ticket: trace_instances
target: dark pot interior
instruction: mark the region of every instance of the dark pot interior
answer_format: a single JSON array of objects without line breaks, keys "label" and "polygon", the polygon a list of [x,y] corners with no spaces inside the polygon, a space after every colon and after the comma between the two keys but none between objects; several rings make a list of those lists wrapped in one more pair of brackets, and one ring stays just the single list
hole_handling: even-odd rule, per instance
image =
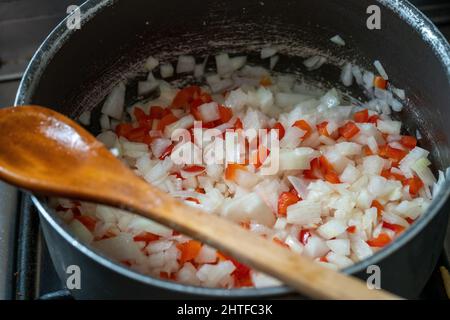
[{"label": "dark pot interior", "polygon": [[[80,30],[68,31],[64,24],[53,33],[37,54],[28,70],[18,95],[17,104],[33,103],[51,107],[74,117],[87,109],[93,109],[100,104],[111,87],[124,78],[135,78],[145,58],[150,55],[160,56],[161,60],[174,62],[180,53],[187,53],[202,57],[224,51],[231,53],[245,53],[256,61],[261,47],[270,44],[282,47],[280,61],[275,71],[293,72],[310,81],[319,81],[330,87],[334,85],[344,90],[339,83],[340,69],[337,65],[344,60],[353,61],[374,72],[373,61],[379,59],[388,72],[393,85],[405,89],[409,99],[407,108],[398,115],[413,134],[418,128],[423,136],[422,146],[431,150],[435,169],[446,169],[450,162],[450,144],[449,75],[450,61],[448,44],[433,26],[408,4],[402,1],[378,1],[381,8],[382,29],[370,31],[366,26],[366,9],[374,1],[354,0],[278,1],[273,0],[211,1],[192,0],[187,4],[178,0],[154,1],[135,0],[109,1],[89,1],[83,7],[83,24]],[[448,194],[447,190],[431,207],[427,216],[384,252],[347,270],[351,273],[361,273],[366,266],[387,258],[414,238],[424,236],[424,227],[433,220]],[[405,295],[408,289],[418,293],[430,274],[430,263],[436,260],[441,245],[433,243],[442,239],[444,226],[436,224],[435,236],[419,246],[424,251],[428,245],[434,249],[419,256],[428,263],[418,266],[414,272],[421,273],[415,284],[406,284],[407,280],[386,287]],[[327,56],[330,63],[316,72],[307,72],[301,63],[304,57],[318,53]],[[328,40],[337,33],[347,41],[346,47],[338,47]],[[363,98],[362,92],[356,86],[349,89],[354,96]],[[263,290],[253,291],[249,295],[263,294]],[[132,92],[127,96],[130,103],[134,98]],[[440,221],[447,219],[444,213]]]}]

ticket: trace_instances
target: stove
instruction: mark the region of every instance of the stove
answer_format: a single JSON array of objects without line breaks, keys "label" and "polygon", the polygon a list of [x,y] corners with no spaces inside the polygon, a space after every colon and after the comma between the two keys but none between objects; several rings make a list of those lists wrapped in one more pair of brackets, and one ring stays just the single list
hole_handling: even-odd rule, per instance
[{"label": "stove", "polygon": [[[56,299],[72,299],[69,292],[60,281],[54,269],[40,229],[37,212],[31,202],[29,195],[19,192],[15,189],[0,182],[0,299],[41,299],[45,300]],[[0,2],[0,48],[8,47],[8,51],[0,51],[0,106],[12,105],[18,85],[27,64],[32,55],[45,37],[57,23],[65,16],[67,7],[73,4],[81,4],[85,0],[9,0]],[[446,37],[450,40],[450,2],[446,0],[411,0],[439,27]],[[438,266],[445,266],[449,270],[450,244],[450,224],[449,226],[445,249],[435,270],[419,299],[443,299],[447,298]]]}]

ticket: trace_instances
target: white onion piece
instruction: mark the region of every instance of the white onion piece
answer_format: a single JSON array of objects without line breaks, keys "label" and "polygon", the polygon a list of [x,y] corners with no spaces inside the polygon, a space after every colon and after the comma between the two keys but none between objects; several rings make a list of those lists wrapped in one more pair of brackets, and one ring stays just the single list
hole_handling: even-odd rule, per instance
[{"label": "white onion piece", "polygon": [[350,241],[347,239],[333,239],[335,240],[330,240],[326,241],[327,246],[336,254],[344,256],[346,256],[350,255]]},{"label": "white onion piece", "polygon": [[384,68],[379,60],[376,60],[374,63],[374,65],[378,72],[383,78],[385,80],[389,80],[388,74],[386,72]]},{"label": "white onion piece", "polygon": [[195,60],[194,56],[186,55],[180,55],[178,58],[178,60],[176,68],[176,73],[180,74],[181,73],[190,73],[194,71],[195,67]]},{"label": "white onion piece", "polygon": [[280,142],[280,147],[286,149],[294,149],[298,147],[300,145],[301,139],[306,133],[306,132],[296,127],[290,127],[285,131],[285,135],[283,138]]},{"label": "white onion piece", "polygon": [[106,115],[118,120],[121,120],[123,112],[125,100],[125,96],[126,88],[124,83],[120,83],[116,86],[115,86],[107,97],[103,105],[101,112]]},{"label": "white onion piece", "polygon": [[233,68],[232,64],[228,55],[229,54],[223,53],[225,54],[220,54],[215,56],[217,72],[220,76],[225,75],[232,73],[234,71]]},{"label": "white onion piece", "polygon": [[271,47],[266,47],[261,50],[261,59],[265,59],[273,56],[279,51],[275,48]]},{"label": "white onion piece", "polygon": [[247,61],[247,57],[245,56],[238,56],[230,59],[230,63],[233,71],[236,71],[240,69],[245,65]]},{"label": "white onion piece", "polygon": [[201,115],[203,121],[207,123],[210,122],[220,119],[219,108],[218,110],[218,105],[216,102],[213,102],[209,103],[203,104],[199,106],[199,111]]},{"label": "white onion piece", "polygon": [[161,77],[165,79],[166,78],[172,77],[174,73],[174,69],[172,65],[173,64],[168,63],[164,63],[166,64],[161,65],[160,70]]},{"label": "white onion piece", "polygon": [[278,55],[274,55],[276,56],[272,56],[270,59],[270,69],[273,70],[278,62],[280,58]]},{"label": "white onion piece", "polygon": [[404,173],[407,178],[412,177],[412,167],[419,159],[428,157],[429,153],[428,151],[419,147],[416,147],[408,153],[400,162],[399,165],[399,169]]},{"label": "white onion piece", "polygon": [[353,65],[352,68],[352,73],[358,85],[362,85],[363,83],[363,74],[359,66]]},{"label": "white onion piece", "polygon": [[177,121],[171,124],[166,126],[164,130],[164,135],[169,138],[170,138],[175,131],[175,130],[180,129],[187,129],[193,126],[195,121],[195,119],[192,115],[188,115],[183,117]]},{"label": "white onion piece", "polygon": [[321,155],[315,150],[311,148],[297,148],[292,150],[281,149],[279,155],[279,170],[283,171],[288,170],[305,170],[310,169],[310,164],[311,160]]},{"label": "white onion piece", "polygon": [[102,114],[99,121],[100,121],[100,126],[102,130],[109,130],[110,128],[110,120],[108,116],[106,114]]},{"label": "white onion piece", "polygon": [[248,193],[248,194],[236,199],[237,198],[231,199],[225,203],[222,209],[221,215],[231,220],[239,222],[244,221],[254,221],[260,224],[270,227],[274,225],[275,221],[275,217],[271,210],[259,196],[255,193]]},{"label": "white onion piece", "polygon": [[340,235],[346,231],[347,227],[345,221],[338,219],[332,219],[327,222],[319,227],[317,230],[318,234],[324,238],[328,240],[336,237]]},{"label": "white onion piece", "polygon": [[84,125],[87,126],[91,125],[90,124],[91,118],[91,112],[89,111],[84,111],[78,118],[79,122]]},{"label": "white onion piece", "polygon": [[350,87],[353,83],[353,82],[352,63],[346,63],[342,70],[341,75],[341,80],[344,85],[348,87]]},{"label": "white onion piece", "polygon": [[156,68],[159,64],[159,60],[158,59],[153,57],[154,56],[149,56],[151,57],[148,57],[145,63],[145,66],[146,70],[151,71]]},{"label": "white onion piece", "polygon": [[294,93],[281,93],[281,92],[275,94],[275,104],[282,108],[288,108],[305,101],[311,100],[312,97],[307,95]]},{"label": "white onion piece", "polygon": [[109,131],[109,130],[101,133],[95,138],[100,141],[109,149],[114,147],[116,143],[117,137],[117,136],[113,131]]},{"label": "white onion piece", "polygon": [[343,38],[339,35],[337,35],[333,37],[329,40],[332,42],[340,46],[345,46],[346,44],[346,43]]},{"label": "white onion piece", "polygon": [[377,122],[377,126],[378,130],[385,134],[398,135],[400,134],[401,128],[402,123],[400,121],[384,120],[378,120]]},{"label": "white onion piece", "polygon": [[305,225],[319,223],[321,222],[321,207],[320,203],[307,200],[303,200],[293,205],[287,207],[287,222],[292,224]]},{"label": "white onion piece", "polygon": [[156,81],[152,82],[148,81],[139,81],[138,84],[138,95],[142,97],[143,96],[147,95],[155,90],[159,87],[159,83]]},{"label": "white onion piece", "polygon": [[310,182],[304,179],[299,178],[294,176],[288,176],[288,179],[289,181],[302,199],[307,199],[309,191],[308,192],[308,187]]}]

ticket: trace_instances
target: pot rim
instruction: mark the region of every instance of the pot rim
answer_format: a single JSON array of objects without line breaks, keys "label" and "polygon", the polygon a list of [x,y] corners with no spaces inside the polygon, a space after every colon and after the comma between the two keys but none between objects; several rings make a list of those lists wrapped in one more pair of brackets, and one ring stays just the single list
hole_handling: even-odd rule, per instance
[{"label": "pot rim", "polygon": [[[95,249],[78,241],[58,220],[42,198],[32,196],[32,200],[42,216],[59,235],[72,244],[75,249],[80,251],[91,259],[111,270],[139,282],[150,285],[182,293],[204,296],[217,297],[230,297],[237,298],[273,296],[290,293],[294,291],[286,286],[262,288],[221,289],[197,287],[164,280],[139,273],[111,260]],[[428,18],[409,2],[405,0],[375,0],[380,4],[393,12],[419,34],[424,42],[428,45],[440,62],[447,74],[447,79],[450,85],[450,45],[442,34]],[[47,37],[33,56],[26,70],[19,86],[15,101],[16,106],[29,103],[37,85],[50,60],[69,39],[76,30],[71,30],[66,27],[67,16]],[[445,182],[435,200],[433,200],[427,212],[405,232],[401,235],[387,247],[366,259],[341,271],[347,274],[356,274],[361,272],[371,265],[375,265],[382,260],[402,247],[420,233],[425,227],[438,213],[444,205],[450,194],[450,179],[447,175]],[[82,14],[82,24],[86,23],[105,8],[120,0],[87,0],[80,7]]]}]

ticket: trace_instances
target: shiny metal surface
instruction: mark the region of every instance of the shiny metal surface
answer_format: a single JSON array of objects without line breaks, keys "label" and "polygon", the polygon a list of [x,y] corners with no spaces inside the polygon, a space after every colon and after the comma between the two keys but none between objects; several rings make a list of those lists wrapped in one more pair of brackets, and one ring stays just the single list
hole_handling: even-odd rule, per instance
[{"label": "shiny metal surface", "polygon": [[[174,43],[183,43],[181,39],[164,36],[165,21],[158,18],[154,11],[152,18],[163,33],[152,33],[145,43],[139,35],[145,25],[147,1],[90,1],[83,6],[84,23],[79,33],[70,32],[62,25],[54,31],[37,53],[22,82],[17,98],[18,103],[36,103],[60,106],[60,111],[73,115],[84,109],[96,107],[92,99],[82,100],[88,97],[100,102],[106,90],[118,80],[117,75],[133,66],[152,51],[142,46],[153,44],[157,41],[162,45],[152,50],[174,50]],[[353,36],[352,57],[364,55],[370,61],[379,58],[385,61],[395,79],[413,93],[421,92],[420,88],[429,87],[430,82],[414,81],[404,70],[415,62],[415,58],[405,51],[405,40],[388,31],[374,34],[368,39],[365,29],[354,29],[360,13],[364,12],[368,2],[358,1],[347,2],[350,16],[356,20],[339,21],[334,17],[327,17],[328,13],[317,13],[324,2],[287,2],[282,10],[272,1],[266,1],[264,6],[248,1],[227,8],[230,19],[235,19],[231,25],[241,31],[245,29],[247,33],[240,34],[240,42],[232,42],[237,33],[228,34],[223,22],[210,18],[221,11],[226,3],[221,1],[213,2],[205,8],[204,2],[194,1],[189,12],[184,12],[184,19],[190,18],[190,25],[200,36],[196,38],[190,37],[190,45],[200,51],[223,50],[231,44],[237,50],[248,43],[247,35],[261,35],[261,18],[283,13],[280,28],[264,29],[264,36],[255,40],[272,41],[276,35],[292,35],[294,43],[302,43],[302,33],[305,29],[324,24],[335,32]],[[91,280],[82,292],[73,292],[76,297],[86,298],[105,297],[123,297],[124,291],[130,296],[145,298],[156,290],[171,291],[177,294],[241,297],[268,296],[274,288],[255,290],[223,290],[189,287],[165,282],[130,271],[113,262],[104,259],[101,255],[79,242],[61,228],[41,200],[34,198],[43,218],[45,235],[51,247],[52,258],[61,277],[65,276],[62,270],[76,257],[80,265],[88,270]],[[385,288],[408,297],[415,297],[428,279],[440,254],[447,221],[447,211],[442,209],[450,191],[448,182],[430,208],[429,212],[390,246],[364,261],[344,271],[363,278],[367,277],[365,270],[368,265],[377,264],[384,270]],[[429,77],[438,78],[444,86],[449,83],[450,57],[448,44],[437,29],[413,7],[405,1],[380,0],[392,27],[407,35],[409,44],[420,53],[426,63],[416,66],[418,71]],[[448,91],[435,92],[435,85],[424,95],[415,95],[410,113],[404,115],[408,125],[425,130],[427,146],[435,151],[435,162],[438,167],[446,167],[449,163],[448,145],[445,136],[449,134],[442,122],[446,114]],[[126,59],[116,64],[115,75],[103,72],[100,79],[89,73],[96,70],[70,70],[74,66],[72,56],[80,53],[79,48],[90,39],[90,45],[79,59],[85,61],[84,65],[106,68],[105,64],[117,59],[118,54]],[[325,46],[329,44],[329,36],[319,28],[306,35],[306,40]],[[316,19],[317,24],[306,25],[298,19],[297,13],[308,9],[315,14],[309,18]],[[115,50],[117,41],[143,50],[139,52]],[[231,42],[216,43],[217,47],[195,46],[224,36]],[[62,69],[75,75],[63,84],[57,82],[58,74]],[[114,38],[109,37],[112,27],[108,22],[112,16],[121,28],[115,31]],[[108,293],[94,285],[96,280],[110,283]],[[331,0],[328,5],[338,12],[344,9]],[[390,41],[390,50],[379,50],[386,39]],[[209,20],[211,31],[205,34],[204,19]],[[168,1],[156,9],[163,10],[165,6],[174,6],[175,2]],[[91,87],[84,86],[89,75],[93,77]],[[105,46],[111,46],[107,57],[98,50],[105,50]],[[246,15],[239,16],[242,6],[246,6]],[[391,50],[403,58],[401,62],[392,55]],[[181,10],[174,10],[171,14],[180,16]],[[67,92],[71,88],[79,88],[80,92]],[[199,15],[198,9],[201,5],[206,10]],[[433,110],[422,108],[423,104],[432,106]],[[289,292],[289,288],[279,288],[284,294]],[[91,42],[100,36],[104,36],[100,42]],[[288,27],[287,22],[296,23],[294,28]],[[258,23],[251,24],[254,17],[258,17]],[[170,20],[171,28],[176,28],[174,21]],[[55,246],[55,238],[62,240]],[[288,11],[290,6],[295,6],[295,10]],[[55,92],[61,93],[59,97],[55,97]],[[430,127],[426,122],[435,124]],[[101,42],[101,48],[95,48]],[[438,140],[436,134],[442,134]]]}]

